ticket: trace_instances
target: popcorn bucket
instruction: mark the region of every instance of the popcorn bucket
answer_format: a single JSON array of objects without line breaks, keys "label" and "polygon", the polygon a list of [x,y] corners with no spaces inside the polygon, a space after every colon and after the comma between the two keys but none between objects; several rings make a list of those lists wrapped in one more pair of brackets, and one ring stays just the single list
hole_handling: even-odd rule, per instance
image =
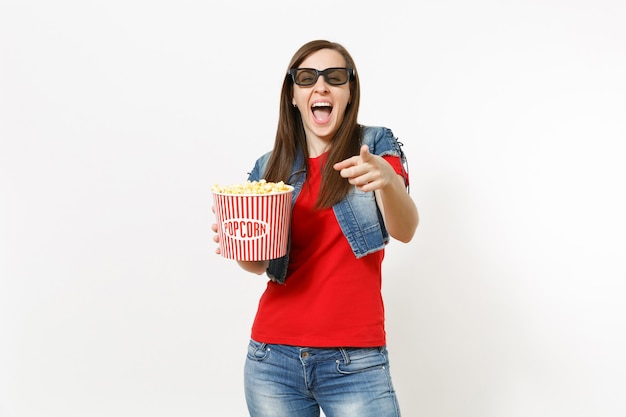
[{"label": "popcorn bucket", "polygon": [[283,257],[286,253],[291,215],[291,207],[293,187],[284,185],[285,191],[260,194],[237,194],[213,191],[213,197],[216,217],[221,255],[226,258],[244,261],[256,261],[273,259]]}]

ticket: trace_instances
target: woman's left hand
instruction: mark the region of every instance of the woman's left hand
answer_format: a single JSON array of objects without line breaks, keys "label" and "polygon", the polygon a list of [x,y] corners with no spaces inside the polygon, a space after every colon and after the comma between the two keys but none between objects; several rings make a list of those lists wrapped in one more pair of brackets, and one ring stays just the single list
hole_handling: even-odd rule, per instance
[{"label": "woman's left hand", "polygon": [[379,156],[370,153],[368,145],[362,145],[360,149],[360,154],[349,158],[337,163],[333,166],[335,170],[339,171],[341,176],[348,179],[349,183],[354,185],[361,191],[366,192],[378,190],[383,188],[390,183],[397,180],[397,175],[389,163]]},{"label": "woman's left hand", "polygon": [[408,194],[403,177],[397,174],[391,165],[381,156],[371,154],[367,145],[362,145],[359,156],[353,156],[335,164],[333,169],[340,171],[340,175],[345,178],[363,192],[375,191],[376,201],[383,216],[386,228],[392,237],[403,242],[411,241],[419,222],[419,216],[415,204]]}]

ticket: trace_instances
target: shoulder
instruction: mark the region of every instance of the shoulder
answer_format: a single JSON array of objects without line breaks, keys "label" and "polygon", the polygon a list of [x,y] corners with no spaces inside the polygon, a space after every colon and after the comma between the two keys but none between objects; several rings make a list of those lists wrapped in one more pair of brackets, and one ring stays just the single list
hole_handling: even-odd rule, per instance
[{"label": "shoulder", "polygon": [[400,146],[398,141],[391,129],[383,126],[362,126],[362,144],[368,145],[372,153],[383,156],[386,155],[401,156],[401,151]]},{"label": "shoulder", "polygon": [[254,166],[253,170],[249,174],[248,178],[250,181],[259,180],[263,178],[270,156],[271,158],[272,151],[268,151],[257,159]]},{"label": "shoulder", "polygon": [[268,151],[257,159],[256,164],[267,164],[267,162],[271,156],[272,155],[272,151]]}]

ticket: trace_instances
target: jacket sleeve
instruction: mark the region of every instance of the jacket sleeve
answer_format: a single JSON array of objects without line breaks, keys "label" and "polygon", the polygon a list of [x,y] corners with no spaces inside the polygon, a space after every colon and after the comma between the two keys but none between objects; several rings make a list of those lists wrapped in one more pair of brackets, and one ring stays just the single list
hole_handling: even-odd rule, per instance
[{"label": "jacket sleeve", "polygon": [[258,158],[252,170],[248,175],[248,181],[258,181],[263,178],[265,170],[270,153],[268,153]]},{"label": "jacket sleeve", "polygon": [[384,127],[376,127],[364,126],[363,143],[369,145],[371,153],[381,156],[391,156],[400,158],[405,185],[408,191],[409,184],[408,165],[408,161],[405,154],[402,149],[402,143],[398,141],[391,129]]}]

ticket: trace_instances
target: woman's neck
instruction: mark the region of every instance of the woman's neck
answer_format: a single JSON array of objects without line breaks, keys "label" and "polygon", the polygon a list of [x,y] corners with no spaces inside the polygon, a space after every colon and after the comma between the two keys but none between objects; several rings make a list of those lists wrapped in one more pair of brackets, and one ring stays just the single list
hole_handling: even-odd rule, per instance
[{"label": "woman's neck", "polygon": [[314,158],[319,156],[326,152],[330,149],[331,143],[330,141],[326,141],[319,138],[307,138],[307,144],[308,156]]}]

